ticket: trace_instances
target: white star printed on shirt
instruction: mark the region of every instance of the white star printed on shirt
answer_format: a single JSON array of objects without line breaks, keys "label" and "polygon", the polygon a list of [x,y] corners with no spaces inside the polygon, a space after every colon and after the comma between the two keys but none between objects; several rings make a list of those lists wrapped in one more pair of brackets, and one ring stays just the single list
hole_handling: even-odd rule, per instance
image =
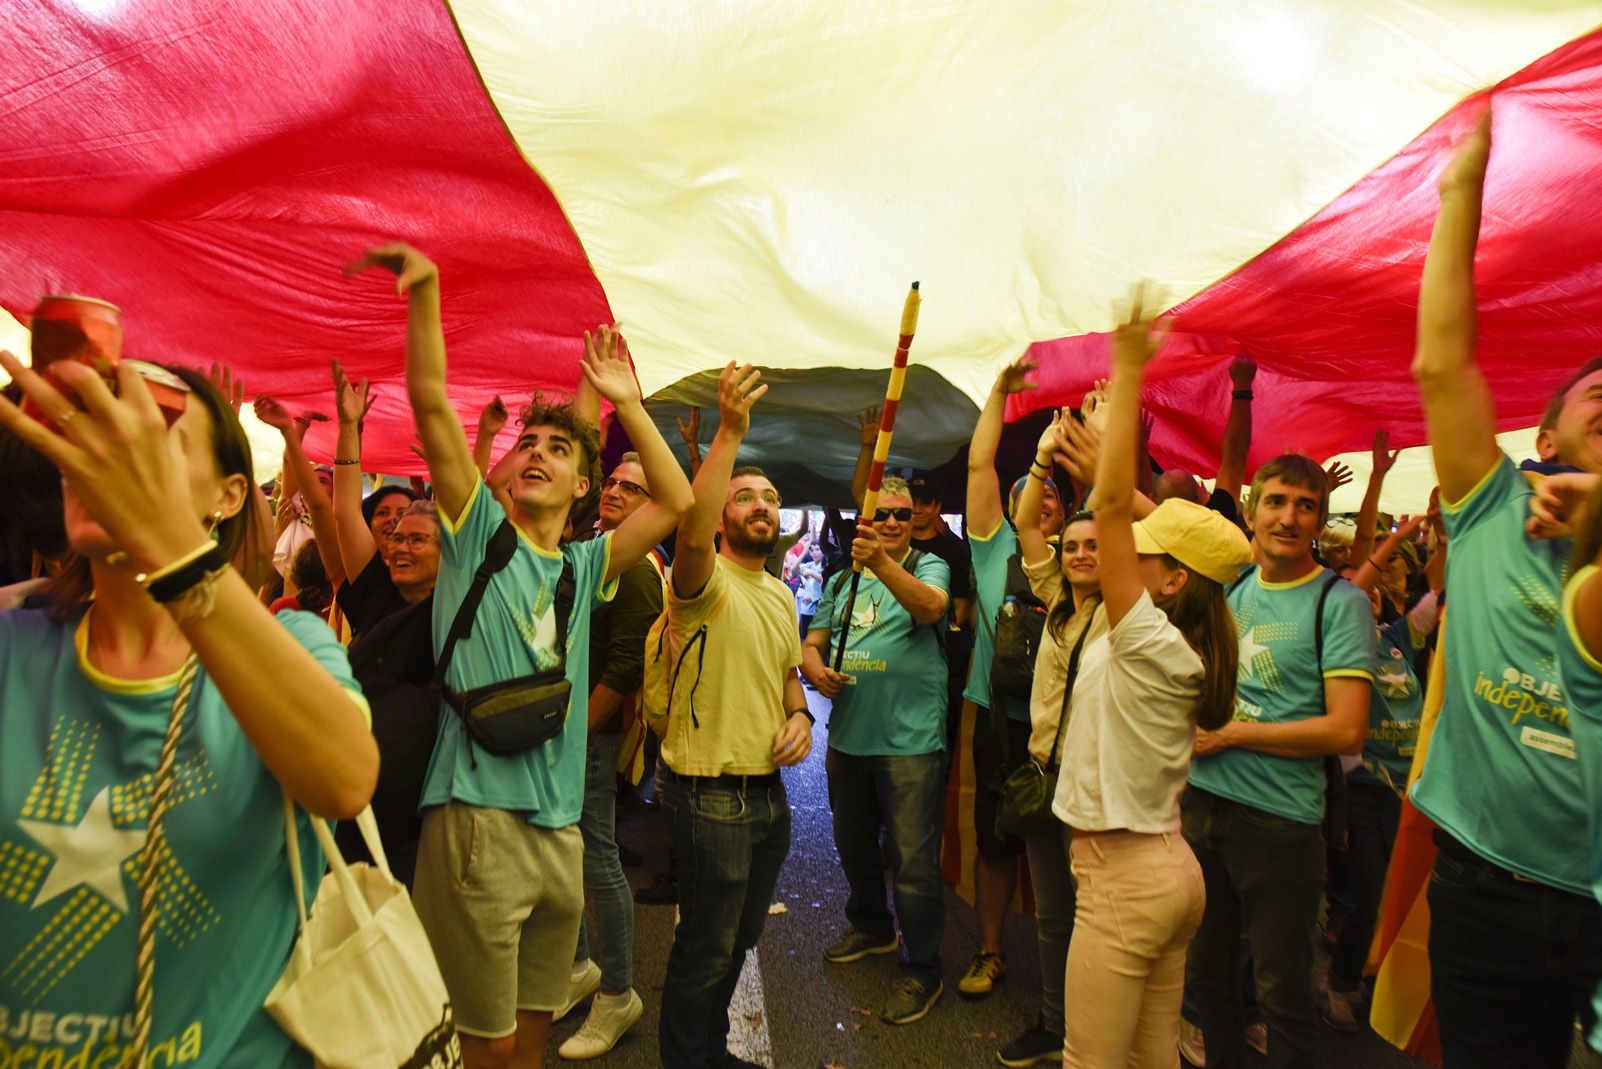
[{"label": "white star printed on shirt", "polygon": [[35,908],[80,885],[86,886],[97,892],[125,914],[129,911],[121,868],[124,861],[141,850],[146,835],[143,829],[117,829],[112,822],[110,808],[110,789],[108,785],[96,795],[77,825],[65,825],[18,819],[17,825],[54,856],[54,863],[31,907]]},{"label": "white star printed on shirt", "polygon": [[1239,658],[1240,665],[1244,668],[1248,677],[1255,677],[1254,660],[1259,654],[1271,652],[1269,648],[1258,644],[1255,639],[1255,626],[1247,629],[1240,639]]}]

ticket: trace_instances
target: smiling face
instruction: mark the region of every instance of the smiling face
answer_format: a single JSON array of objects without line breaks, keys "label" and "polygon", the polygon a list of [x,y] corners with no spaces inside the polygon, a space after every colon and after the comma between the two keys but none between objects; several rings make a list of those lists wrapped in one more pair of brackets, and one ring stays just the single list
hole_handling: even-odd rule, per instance
[{"label": "smiling face", "polygon": [[895,513],[913,510],[912,498],[905,494],[886,492],[880,495],[877,502],[877,510],[870,523],[878,535],[885,551],[891,560],[898,561],[905,555],[909,547],[913,532],[912,519],[900,520]]},{"label": "smiling face", "polygon": [[515,505],[530,512],[544,512],[570,508],[589,492],[589,479],[584,474],[586,463],[581,445],[564,428],[542,424],[533,424],[526,427],[514,448],[517,458],[513,465],[507,489]]},{"label": "smiling face", "polygon": [[376,492],[378,496],[377,503],[374,508],[370,529],[375,544],[382,553],[386,553],[389,539],[400,519],[412,502],[410,495],[389,490],[382,489]]},{"label": "smiling face", "polygon": [[600,526],[603,531],[613,530],[625,519],[649,500],[648,485],[641,465],[633,461],[622,461],[603,482],[598,507]]},{"label": "smiling face", "polygon": [[746,475],[732,478],[718,529],[732,551],[742,556],[767,556],[779,537],[779,515],[781,500],[772,483],[764,476]]},{"label": "smiling face", "polygon": [[1292,565],[1312,561],[1312,546],[1325,521],[1323,500],[1316,490],[1293,484],[1279,477],[1269,477],[1253,496],[1248,521],[1258,548],[1264,559],[1280,565]]},{"label": "smiling face", "polygon": [[935,536],[939,531],[939,527],[942,523],[941,512],[942,501],[938,498],[927,500],[912,499],[913,514],[911,524],[914,536],[921,539]]},{"label": "smiling face", "polygon": [[416,593],[424,589],[431,590],[437,577],[440,558],[437,521],[428,515],[408,514],[399,519],[388,542],[389,550],[388,563],[392,582],[405,593]]},{"label": "smiling face", "polygon": [[1593,473],[1602,473],[1602,371],[1597,371],[1582,378],[1566,391],[1563,404],[1552,427],[1539,433],[1536,446],[1543,459],[1580,468]]},{"label": "smiling face", "polygon": [[1063,531],[1059,551],[1059,559],[1063,577],[1076,594],[1083,595],[1097,592],[1099,588],[1098,546],[1096,524],[1093,519],[1081,519],[1068,524]]}]

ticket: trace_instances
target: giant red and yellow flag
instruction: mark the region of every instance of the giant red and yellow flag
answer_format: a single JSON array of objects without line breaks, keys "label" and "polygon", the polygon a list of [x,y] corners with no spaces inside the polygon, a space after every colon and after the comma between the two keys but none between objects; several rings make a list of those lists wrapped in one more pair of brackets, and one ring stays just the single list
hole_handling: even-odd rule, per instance
[{"label": "giant red and yellow flag", "polygon": [[[379,400],[367,427],[368,464],[392,472],[416,469],[401,383],[401,310],[383,287],[341,281],[338,266],[378,239],[412,240],[441,263],[453,399],[466,419],[492,394],[573,386],[582,329],[615,318],[628,330],[642,383],[670,428],[674,405],[710,397],[709,373],[733,356],[772,370],[750,455],[797,479],[796,496],[843,496],[857,442],[851,414],[882,391],[883,323],[913,277],[929,296],[892,461],[931,465],[964,439],[997,367],[1034,347],[1043,386],[1020,404],[1072,402],[1104,365],[1100,334],[1131,279],[1158,279],[1178,317],[1173,340],[1149,376],[1159,458],[1209,471],[1226,403],[1223,364],[1242,348],[1261,363],[1257,453],[1295,446],[1319,455],[1362,446],[1378,421],[1403,445],[1424,435],[1408,374],[1414,295],[1434,204],[1433,179],[1474,95],[1494,91],[1497,125],[1480,262],[1482,352],[1506,427],[1535,423],[1544,391],[1602,342],[1601,197],[1602,41],[1594,2],[1238,0],[1230,5],[1118,0],[1069,5],[1002,2],[566,3],[549,0],[216,0],[202,5],[145,0],[28,0],[11,12],[0,71],[0,305],[20,315],[46,290],[91,292],[125,308],[130,355],[241,367],[252,391],[327,408],[327,356],[376,382]],[[310,438],[314,455],[332,445],[323,427]]]}]

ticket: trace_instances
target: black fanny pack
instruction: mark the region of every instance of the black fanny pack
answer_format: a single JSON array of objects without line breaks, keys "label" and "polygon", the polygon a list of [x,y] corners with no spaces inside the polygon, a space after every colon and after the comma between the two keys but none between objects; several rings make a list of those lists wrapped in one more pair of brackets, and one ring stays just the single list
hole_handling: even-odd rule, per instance
[{"label": "black fanny pack", "polygon": [[508,563],[516,548],[516,530],[508,519],[494,533],[471,586],[459,609],[438,659],[435,680],[443,696],[473,743],[498,756],[517,755],[543,744],[563,732],[570,705],[571,686],[565,675],[567,627],[575,599],[575,580],[571,564],[565,560],[555,595],[557,666],[537,673],[456,692],[445,685],[445,672],[457,642],[469,636],[480,604],[491,577]]}]

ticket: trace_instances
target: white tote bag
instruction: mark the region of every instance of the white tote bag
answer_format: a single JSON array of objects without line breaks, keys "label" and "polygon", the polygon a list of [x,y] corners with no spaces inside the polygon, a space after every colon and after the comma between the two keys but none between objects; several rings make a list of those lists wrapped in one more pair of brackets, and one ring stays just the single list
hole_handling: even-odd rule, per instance
[{"label": "white tote bag", "polygon": [[357,817],[358,827],[377,864],[346,865],[324,820],[309,820],[333,871],[324,877],[309,916],[306,909],[293,803],[285,793],[286,841],[301,929],[284,974],[268,996],[264,1009],[326,1069],[459,1069],[463,1064],[447,992],[427,937],[404,886],[392,876],[370,808]]}]

